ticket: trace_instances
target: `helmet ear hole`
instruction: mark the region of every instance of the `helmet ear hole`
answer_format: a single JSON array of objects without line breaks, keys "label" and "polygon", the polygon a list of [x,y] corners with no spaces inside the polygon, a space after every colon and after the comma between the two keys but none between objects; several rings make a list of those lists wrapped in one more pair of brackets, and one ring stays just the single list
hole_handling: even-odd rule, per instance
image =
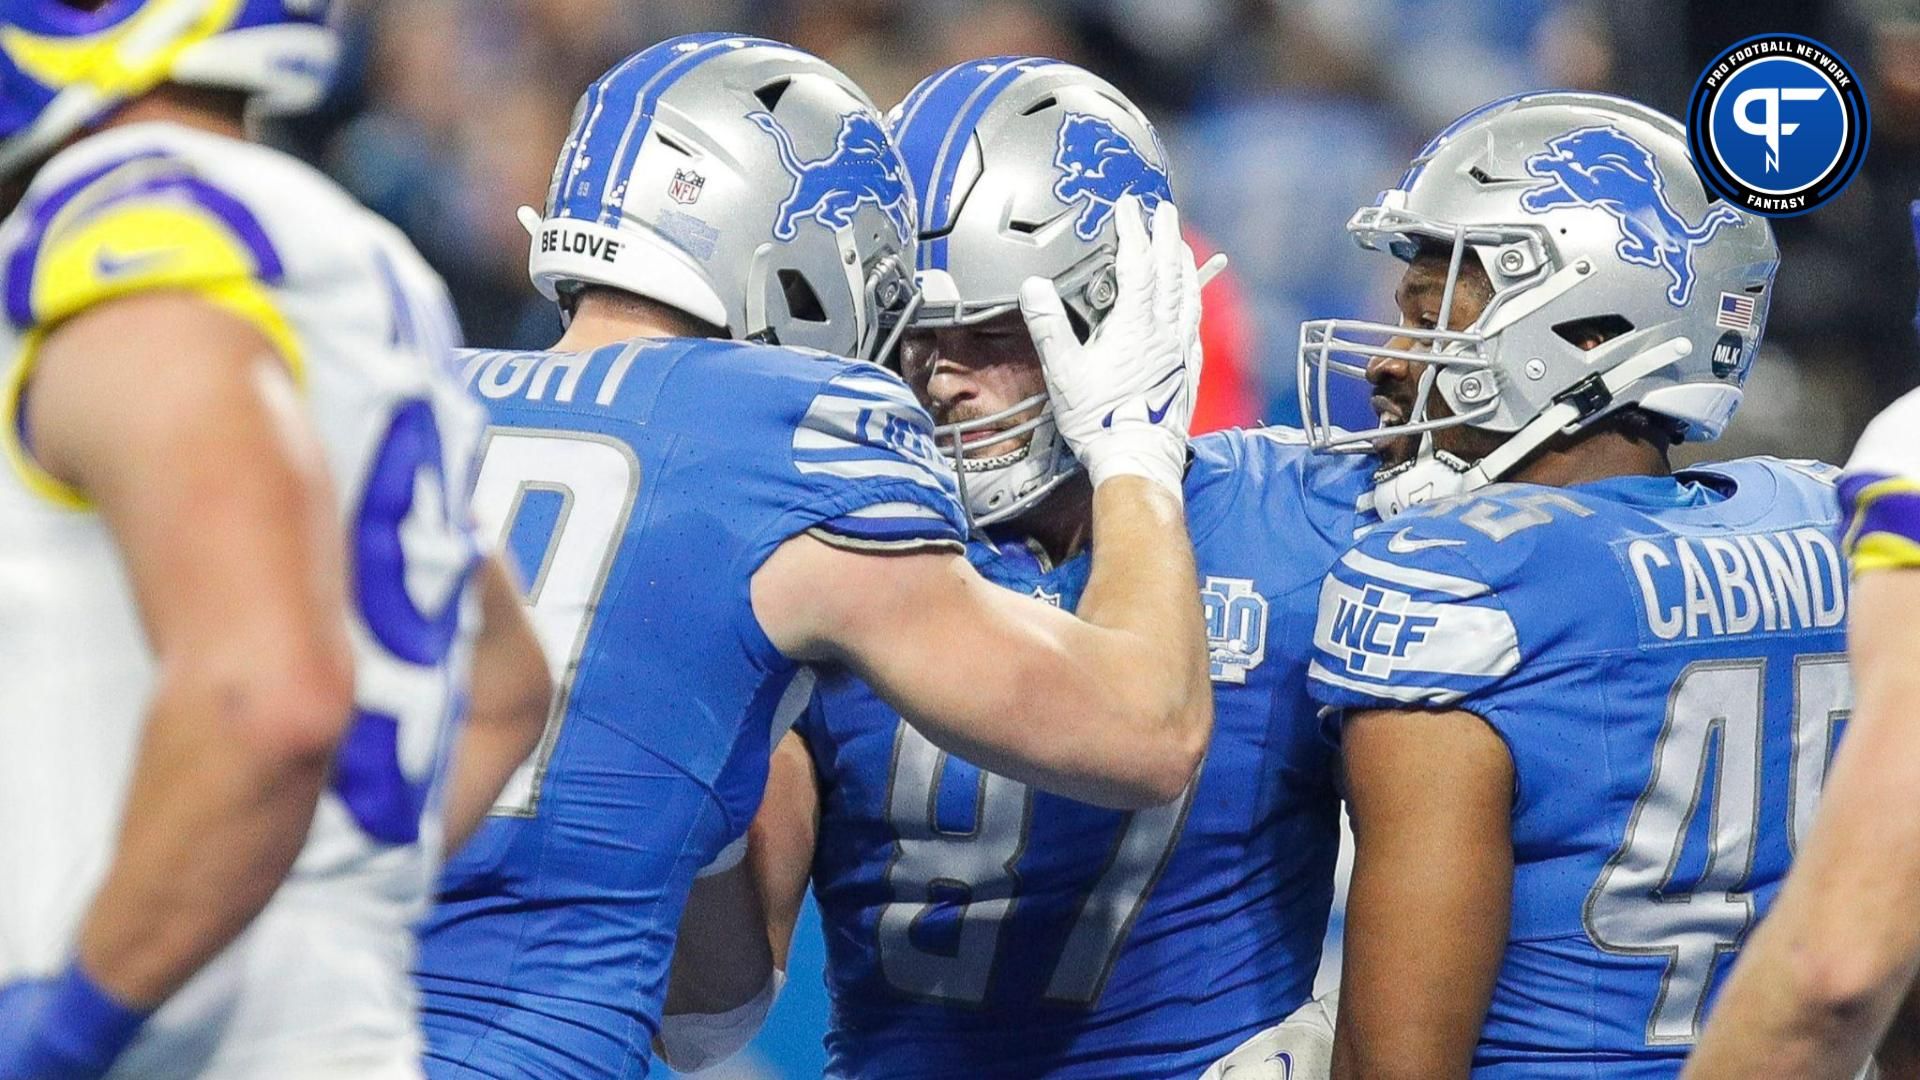
[{"label": "helmet ear hole", "polygon": [[789,314],[794,320],[817,323],[826,323],[828,318],[821,300],[806,278],[800,271],[792,269],[780,269],[777,275]]},{"label": "helmet ear hole", "polygon": [[1632,331],[1635,327],[1628,319],[1618,314],[1605,314],[1555,324],[1551,328],[1554,333],[1577,348],[1589,350]]}]

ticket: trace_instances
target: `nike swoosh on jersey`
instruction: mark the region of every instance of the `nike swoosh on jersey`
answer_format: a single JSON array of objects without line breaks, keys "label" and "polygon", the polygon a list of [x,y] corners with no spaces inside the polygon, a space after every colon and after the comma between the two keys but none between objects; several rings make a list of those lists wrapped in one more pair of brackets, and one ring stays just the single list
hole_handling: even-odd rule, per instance
[{"label": "nike swoosh on jersey", "polygon": [[1386,545],[1387,550],[1395,554],[1410,554],[1429,549],[1442,547],[1465,546],[1464,541],[1454,539],[1436,538],[1418,539],[1410,537],[1408,529],[1403,528],[1389,538]]},{"label": "nike swoosh on jersey", "polygon": [[126,257],[121,257],[103,248],[96,256],[95,269],[99,276],[106,278],[116,278],[152,268],[156,264],[175,256],[174,248],[146,252]]}]

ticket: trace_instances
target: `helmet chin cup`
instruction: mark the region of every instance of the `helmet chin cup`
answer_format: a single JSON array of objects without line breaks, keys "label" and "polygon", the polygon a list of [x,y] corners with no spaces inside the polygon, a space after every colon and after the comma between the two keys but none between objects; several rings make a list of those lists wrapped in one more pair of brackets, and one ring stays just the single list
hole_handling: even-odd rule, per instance
[{"label": "helmet chin cup", "polygon": [[[1034,394],[997,413],[936,427],[935,436],[954,466],[963,505],[975,530],[1014,518],[1032,507],[1080,469],[1058,433],[1046,394]],[[995,443],[1024,437],[1025,443],[1017,451],[986,458],[968,458],[965,436],[993,430]],[[1037,406],[1039,411],[1024,420],[1008,422]]]},{"label": "helmet chin cup", "polygon": [[1374,508],[1382,520],[1388,520],[1414,506],[1463,494],[1485,483],[1484,479],[1476,483],[1472,466],[1453,454],[1433,449],[1431,436],[1423,438],[1420,450],[1414,458],[1376,473],[1372,497]]}]

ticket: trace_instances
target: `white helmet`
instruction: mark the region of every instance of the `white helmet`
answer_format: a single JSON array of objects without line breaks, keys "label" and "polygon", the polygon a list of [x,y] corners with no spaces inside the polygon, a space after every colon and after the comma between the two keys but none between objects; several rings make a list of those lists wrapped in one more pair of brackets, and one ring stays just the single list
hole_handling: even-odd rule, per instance
[{"label": "white helmet", "polygon": [[[1619,96],[1551,91],[1498,100],[1459,119],[1424,148],[1395,188],[1355,214],[1347,227],[1362,246],[1411,260],[1423,245],[1451,256],[1436,330],[1334,318],[1303,323],[1298,353],[1302,415],[1316,449],[1366,453],[1378,439],[1418,434],[1422,445],[1413,459],[1376,476],[1375,503],[1382,516],[1497,481],[1550,439],[1629,406],[1669,419],[1682,439],[1703,441],[1718,438],[1737,406],[1763,331],[1779,254],[1766,221],[1709,196],[1695,173],[1679,122]],[[1343,432],[1329,422],[1328,374],[1363,378],[1374,357],[1397,357],[1427,365],[1406,422],[1359,432]],[[1493,296],[1471,327],[1450,331],[1450,310],[1466,251],[1473,250],[1492,284]],[[1434,450],[1432,431],[1460,424],[1512,436],[1477,463]],[[1427,405],[1437,391],[1453,415],[1431,418]],[[1584,350],[1597,331],[1603,343]]]}]

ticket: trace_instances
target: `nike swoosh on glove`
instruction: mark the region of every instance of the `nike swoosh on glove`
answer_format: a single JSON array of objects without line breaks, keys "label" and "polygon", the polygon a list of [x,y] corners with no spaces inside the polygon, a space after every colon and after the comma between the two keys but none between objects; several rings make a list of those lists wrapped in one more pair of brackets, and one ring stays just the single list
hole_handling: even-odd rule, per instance
[{"label": "nike swoosh on glove", "polygon": [[1153,215],[1150,233],[1141,201],[1128,195],[1117,202],[1114,215],[1118,240],[1115,302],[1084,344],[1076,336],[1053,281],[1031,277],[1020,287],[1020,305],[1042,365],[1058,429],[1096,488],[1111,476],[1138,475],[1155,482],[1180,499],[1187,456],[1186,442],[1196,399],[1202,359],[1199,341],[1200,275],[1180,232],[1178,211],[1170,201],[1161,201]]},{"label": "nike swoosh on glove", "polygon": [[1208,1069],[1199,1080],[1327,1080],[1331,1075],[1334,1036],[1339,994],[1336,990],[1323,997],[1311,1000],[1274,1026],[1253,1036]]}]

